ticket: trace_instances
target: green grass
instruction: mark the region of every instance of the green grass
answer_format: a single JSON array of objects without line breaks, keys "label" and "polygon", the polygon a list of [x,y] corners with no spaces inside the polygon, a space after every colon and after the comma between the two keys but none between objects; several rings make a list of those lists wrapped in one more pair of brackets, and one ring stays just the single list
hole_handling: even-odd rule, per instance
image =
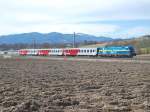
[{"label": "green grass", "polygon": [[106,43],[101,43],[103,44],[98,44],[86,45],[79,46],[79,47],[84,48],[90,48],[101,47],[107,45]]},{"label": "green grass", "polygon": [[148,48],[140,48],[139,50],[139,54],[150,54],[150,47]]}]

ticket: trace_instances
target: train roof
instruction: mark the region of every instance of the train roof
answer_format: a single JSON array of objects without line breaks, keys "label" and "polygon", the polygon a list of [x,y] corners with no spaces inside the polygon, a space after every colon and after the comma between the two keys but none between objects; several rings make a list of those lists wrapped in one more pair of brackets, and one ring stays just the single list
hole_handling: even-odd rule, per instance
[{"label": "train roof", "polygon": [[125,48],[134,47],[131,45],[110,45],[101,47],[98,48],[109,47],[120,47],[124,48],[127,47]]}]

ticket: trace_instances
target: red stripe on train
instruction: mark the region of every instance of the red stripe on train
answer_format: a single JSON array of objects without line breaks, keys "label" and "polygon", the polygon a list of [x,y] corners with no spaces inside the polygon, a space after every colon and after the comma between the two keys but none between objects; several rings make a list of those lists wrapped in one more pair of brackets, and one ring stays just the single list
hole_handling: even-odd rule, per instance
[{"label": "red stripe on train", "polygon": [[63,49],[63,54],[69,56],[74,56],[78,55],[79,49],[65,49],[64,51]]},{"label": "red stripe on train", "polygon": [[27,55],[28,54],[28,50],[20,50],[19,53],[21,55]]},{"label": "red stripe on train", "polygon": [[38,55],[44,55],[45,56],[49,55],[50,50],[38,50]]}]

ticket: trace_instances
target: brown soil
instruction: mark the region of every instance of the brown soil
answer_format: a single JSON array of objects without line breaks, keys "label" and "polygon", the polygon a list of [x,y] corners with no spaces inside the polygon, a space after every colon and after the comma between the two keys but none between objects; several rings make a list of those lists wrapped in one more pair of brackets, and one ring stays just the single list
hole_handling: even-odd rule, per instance
[{"label": "brown soil", "polygon": [[150,64],[143,63],[139,64],[138,63],[108,62],[97,62],[75,61],[70,61],[56,60],[58,61],[43,59],[0,59],[0,111],[3,112],[149,112],[150,110]]}]

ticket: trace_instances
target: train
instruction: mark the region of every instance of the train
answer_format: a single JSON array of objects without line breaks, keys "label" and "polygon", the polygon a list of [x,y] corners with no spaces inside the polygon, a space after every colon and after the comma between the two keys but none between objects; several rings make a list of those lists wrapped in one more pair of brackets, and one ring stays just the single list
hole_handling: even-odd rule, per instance
[{"label": "train", "polygon": [[133,58],[131,57],[136,56],[135,48],[133,46],[129,45],[127,46],[106,46],[102,47],[88,48],[57,48],[41,49],[20,49],[18,52],[19,55],[22,56],[93,56],[110,57],[128,57]]}]

